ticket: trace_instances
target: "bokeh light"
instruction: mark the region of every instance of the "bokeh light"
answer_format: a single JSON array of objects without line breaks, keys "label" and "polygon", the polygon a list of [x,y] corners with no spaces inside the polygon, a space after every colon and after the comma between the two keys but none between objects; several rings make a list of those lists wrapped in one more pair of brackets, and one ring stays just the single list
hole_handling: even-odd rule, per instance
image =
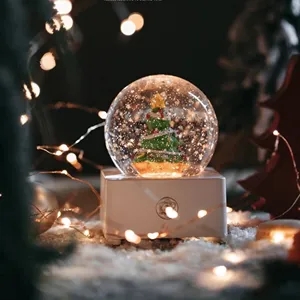
[{"label": "bokeh light", "polygon": [[107,113],[104,111],[99,111],[98,115],[100,118],[105,120],[107,117]]},{"label": "bokeh light", "polygon": [[205,210],[202,210],[198,211],[198,215],[197,213],[198,218],[201,218],[207,215],[207,211]]},{"label": "bokeh light", "polygon": [[28,122],[29,118],[26,114],[24,114],[20,116],[20,121],[22,125],[26,124]]},{"label": "bokeh light", "polygon": [[[40,88],[35,82],[31,82],[31,85],[32,91],[36,98],[40,95]],[[30,100],[32,99],[32,96],[29,89],[28,88],[26,84],[23,85],[24,89],[26,98]]]},{"label": "bokeh light", "polygon": [[171,207],[167,207],[165,210],[165,212],[168,218],[172,219],[176,219],[178,216],[178,212]]},{"label": "bokeh light", "polygon": [[136,29],[136,31],[138,31],[142,29],[144,25],[144,19],[142,15],[138,13],[132,13],[128,18],[128,20],[132,21],[135,25]]},{"label": "bokeh light", "polygon": [[121,24],[120,29],[123,34],[127,36],[130,36],[134,34],[136,30],[136,26],[135,25],[131,20],[124,20]]},{"label": "bokeh light", "polygon": [[[59,31],[61,27],[60,21],[56,18],[53,18],[52,20],[54,23],[54,25],[57,31]],[[54,31],[50,25],[49,23],[45,23],[45,28],[46,30],[49,34],[53,34],[54,32]]]},{"label": "bokeh light", "polygon": [[125,237],[127,241],[131,243],[138,244],[141,242],[141,238],[137,235],[131,230],[126,230],[125,233]]},{"label": "bokeh light", "polygon": [[278,244],[284,241],[285,237],[284,233],[280,231],[275,231],[271,233],[271,238],[272,242],[276,243],[277,244]]},{"label": "bokeh light", "polygon": [[69,228],[71,224],[71,220],[69,218],[65,217],[61,219],[61,223],[67,228]]},{"label": "bokeh light", "polygon": [[56,65],[55,57],[54,57],[53,53],[49,52],[46,52],[42,57],[40,61],[40,65],[43,70],[48,71],[54,68]]},{"label": "bokeh light", "polygon": [[58,14],[67,14],[71,12],[72,8],[72,3],[70,1],[66,0],[57,0],[55,1],[54,2],[54,9],[56,9]]},{"label": "bokeh light", "polygon": [[149,233],[147,234],[148,238],[153,240],[159,237],[159,233],[157,232],[153,232],[155,233]]},{"label": "bokeh light", "polygon": [[77,158],[76,154],[72,153],[70,153],[66,156],[66,160],[71,164],[76,164],[77,162]]},{"label": "bokeh light", "polygon": [[60,148],[58,149],[64,152],[69,150],[69,148],[66,144],[62,144],[58,147]]},{"label": "bokeh light", "polygon": [[214,270],[212,270],[215,275],[219,277],[221,277],[225,276],[226,272],[227,272],[227,268],[224,266],[218,266],[214,268],[212,269]]},{"label": "bokeh light", "polygon": [[61,17],[61,18],[63,26],[66,30],[70,30],[72,27],[74,22],[73,21],[72,17],[68,15],[64,15],[62,16]]}]

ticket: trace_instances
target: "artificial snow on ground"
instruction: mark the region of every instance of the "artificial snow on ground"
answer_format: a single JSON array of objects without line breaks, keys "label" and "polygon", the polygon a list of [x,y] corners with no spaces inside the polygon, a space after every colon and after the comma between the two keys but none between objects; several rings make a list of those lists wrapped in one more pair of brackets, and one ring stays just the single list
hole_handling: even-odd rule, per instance
[{"label": "artificial snow on ground", "polygon": [[[273,258],[284,258],[288,255],[285,247],[265,241],[255,242],[256,227],[245,227],[230,225],[230,235],[221,243],[203,238],[194,238],[181,241],[146,241],[141,243],[138,248],[126,243],[114,248],[103,245],[99,222],[91,222],[88,227],[95,237],[89,239],[71,230],[57,225],[40,237],[42,243],[60,246],[75,238],[79,241],[76,252],[69,259],[52,265],[46,268],[40,287],[44,300],[73,299],[89,300],[108,299],[197,299],[226,300],[239,299],[249,293],[262,284],[263,280],[261,265],[262,260]],[[249,214],[241,213],[232,213],[232,225],[234,220],[249,221]],[[223,276],[217,276],[214,271],[215,266],[224,266],[228,269]],[[233,263],[228,260],[232,255],[232,251],[241,262]]]}]

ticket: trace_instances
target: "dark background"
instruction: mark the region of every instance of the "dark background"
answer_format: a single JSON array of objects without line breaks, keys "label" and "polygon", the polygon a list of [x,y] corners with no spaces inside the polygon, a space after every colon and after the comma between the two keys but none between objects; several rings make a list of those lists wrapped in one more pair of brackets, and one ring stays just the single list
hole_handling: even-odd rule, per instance
[{"label": "dark background", "polygon": [[[68,80],[68,65],[64,63],[62,59],[58,59],[56,68],[48,72],[37,70],[33,73],[33,80],[41,86],[41,92],[36,109],[36,121],[33,122],[34,140],[35,145],[43,143],[58,145],[63,143],[70,144],[85,132],[88,127],[101,121],[96,114],[91,114],[81,111],[62,109],[55,111],[46,110],[48,104],[60,101],[77,103],[107,111],[115,96],[127,85],[133,81],[147,75],[160,73],[176,75],[190,81],[201,89],[213,103],[222,81],[222,72],[218,65],[218,60],[220,56],[226,53],[228,43],[227,36],[228,29],[237,15],[242,9],[244,1],[236,0],[217,1],[197,0],[189,0],[173,1],[169,0],[153,1],[135,1],[123,2],[128,9],[129,13],[138,12],[143,15],[145,22],[143,29],[130,37],[123,36],[120,32],[120,18],[125,18],[129,15],[118,16],[115,9],[117,3],[100,0],[96,1],[86,0],[84,9],[81,1],[73,2],[74,21],[82,33],[82,41],[78,50],[74,52],[74,62],[71,69],[77,79],[73,81]],[[105,146],[102,127],[96,131],[77,146],[85,151],[85,156],[99,164],[104,165],[112,164]],[[52,156],[34,151],[35,169],[55,170],[65,168],[74,171],[72,167]],[[38,62],[41,56],[52,47],[50,41],[31,60]],[[84,165],[83,173],[98,172],[88,166]],[[42,26],[39,30],[44,30]]]}]

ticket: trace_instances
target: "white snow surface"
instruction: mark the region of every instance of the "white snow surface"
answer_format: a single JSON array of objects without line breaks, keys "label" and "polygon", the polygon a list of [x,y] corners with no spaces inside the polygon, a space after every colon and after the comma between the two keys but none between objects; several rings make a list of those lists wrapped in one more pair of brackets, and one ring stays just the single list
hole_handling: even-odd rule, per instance
[{"label": "white snow surface", "polygon": [[[239,299],[261,285],[263,281],[261,265],[264,260],[274,258],[284,259],[287,255],[287,250],[282,246],[273,244],[267,241],[255,241],[256,227],[240,227],[231,225],[230,232],[225,244],[207,241],[207,239],[199,238],[186,239],[171,250],[164,250],[152,249],[151,244],[146,244],[140,249],[128,244],[113,248],[107,247],[97,235],[90,240],[82,236],[78,238],[78,246],[76,252],[68,259],[54,264],[46,268],[40,287],[44,300],[69,299],[95,300],[102,299],[171,299]],[[53,241],[58,245],[68,242],[73,233],[71,229],[55,227],[42,235],[41,239],[46,242]],[[232,263],[227,260],[225,255],[232,252],[241,257],[242,261],[238,263]],[[213,271],[215,266],[226,266],[227,270],[226,275],[218,277]],[[98,222],[91,222],[88,227],[92,230],[100,226]],[[244,212],[241,218],[246,219]]]}]

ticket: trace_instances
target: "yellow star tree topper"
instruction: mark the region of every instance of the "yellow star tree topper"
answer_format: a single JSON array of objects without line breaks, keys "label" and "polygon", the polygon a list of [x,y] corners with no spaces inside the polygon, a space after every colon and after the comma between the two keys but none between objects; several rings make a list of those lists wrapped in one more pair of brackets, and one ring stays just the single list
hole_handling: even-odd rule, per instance
[{"label": "yellow star tree topper", "polygon": [[150,103],[152,110],[157,108],[160,109],[165,108],[165,101],[163,97],[159,94],[156,94],[151,98]]}]

